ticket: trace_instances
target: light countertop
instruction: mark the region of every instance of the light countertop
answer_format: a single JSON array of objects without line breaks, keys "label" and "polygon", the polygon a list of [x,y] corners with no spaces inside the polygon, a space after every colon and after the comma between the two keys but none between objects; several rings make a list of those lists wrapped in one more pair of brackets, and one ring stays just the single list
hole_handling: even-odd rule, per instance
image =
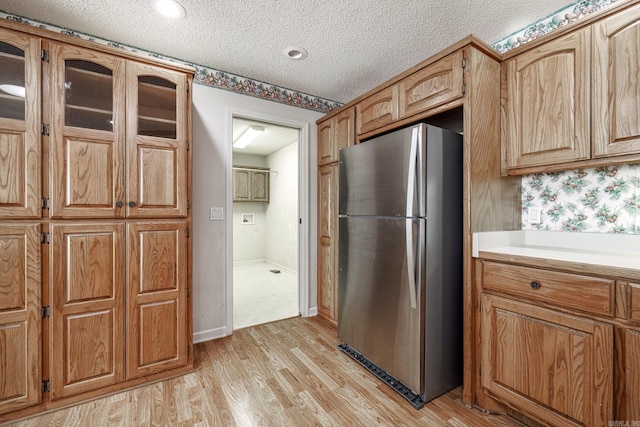
[{"label": "light countertop", "polygon": [[563,268],[565,263],[574,270],[586,269],[593,273],[621,275],[634,278],[640,276],[640,236],[624,234],[582,233],[521,230],[514,231],[473,233],[473,256],[512,262],[532,261],[543,266]]}]

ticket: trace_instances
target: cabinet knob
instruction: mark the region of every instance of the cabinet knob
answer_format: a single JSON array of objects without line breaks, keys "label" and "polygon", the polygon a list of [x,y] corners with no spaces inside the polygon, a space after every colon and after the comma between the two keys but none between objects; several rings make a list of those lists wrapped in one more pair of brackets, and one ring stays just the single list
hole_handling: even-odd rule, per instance
[{"label": "cabinet knob", "polygon": [[129,206],[133,208],[134,207],[136,206],[136,202],[134,201],[130,201],[129,204]]},{"label": "cabinet knob", "polygon": [[534,280],[530,282],[530,286],[534,289],[539,289],[541,286],[539,282]]},{"label": "cabinet knob", "polygon": [[116,207],[120,208],[121,207],[123,206],[123,202],[119,200],[119,201],[116,202]]}]

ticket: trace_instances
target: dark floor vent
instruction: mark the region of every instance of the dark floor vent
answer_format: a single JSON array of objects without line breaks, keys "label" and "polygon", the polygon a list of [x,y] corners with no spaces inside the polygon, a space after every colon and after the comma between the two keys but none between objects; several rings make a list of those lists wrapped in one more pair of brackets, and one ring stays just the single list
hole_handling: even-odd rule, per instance
[{"label": "dark floor vent", "polygon": [[416,409],[421,409],[425,403],[420,396],[414,393],[395,378],[379,367],[374,363],[345,343],[338,345],[338,349],[345,353],[388,385],[408,401]]}]

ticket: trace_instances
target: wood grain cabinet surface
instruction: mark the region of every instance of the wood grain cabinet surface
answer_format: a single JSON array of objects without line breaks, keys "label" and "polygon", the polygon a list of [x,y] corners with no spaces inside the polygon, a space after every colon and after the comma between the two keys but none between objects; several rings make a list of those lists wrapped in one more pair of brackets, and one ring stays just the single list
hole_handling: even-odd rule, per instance
[{"label": "wood grain cabinet surface", "polygon": [[0,264],[0,423],[47,409],[56,408],[171,375],[189,372],[192,367],[191,305],[188,296],[191,265],[189,230],[192,218],[189,209],[191,161],[191,94],[193,69],[145,58],[107,46],[9,22],[0,22],[0,67],[3,83],[25,87],[25,96],[0,93]]},{"label": "wood grain cabinet surface", "polygon": [[41,401],[42,362],[41,357],[41,270],[40,223],[29,223],[9,224],[3,221],[0,225],[0,299],[0,363],[0,376],[2,383],[0,387],[0,414],[37,404]]},{"label": "wood grain cabinet surface", "polygon": [[637,79],[640,74],[640,4],[593,25],[593,60],[592,82],[593,113],[592,120],[594,157],[604,157],[640,153],[640,86]]},{"label": "wood grain cabinet surface", "polygon": [[613,325],[549,310],[507,299],[485,294],[482,298],[482,386],[498,399],[512,406],[526,415],[550,425],[585,426],[606,426],[613,417],[612,404],[613,382]]},{"label": "wood grain cabinet surface", "polygon": [[523,258],[507,262],[482,259],[477,261],[479,288],[479,341],[481,345],[480,382],[482,401],[495,409],[492,399],[538,422],[551,425],[608,426],[610,420],[629,421],[637,420],[640,415],[640,365],[636,356],[640,346],[640,284],[597,274],[598,268],[580,275],[575,265],[566,265],[567,271],[530,265]]},{"label": "wood grain cabinet surface", "polygon": [[540,44],[506,59],[503,65],[503,142],[507,168],[511,173],[525,174],[638,162],[640,158],[640,87],[636,81],[640,68],[640,5],[636,4],[565,35]]},{"label": "wood grain cabinet surface", "polygon": [[318,292],[318,311],[320,315],[334,322],[338,320],[338,218],[338,180],[339,168],[338,163],[321,166],[318,173],[318,268],[317,274]]},{"label": "wood grain cabinet surface", "polygon": [[0,28],[0,68],[2,72],[2,83],[24,87],[24,97],[0,91],[0,170],[2,174],[0,181],[0,218],[39,218],[41,214],[41,150],[39,126],[41,119],[40,102],[41,96],[40,81],[41,71],[39,54],[41,42],[36,37]]},{"label": "wood grain cabinet surface", "polygon": [[590,155],[590,42],[590,29],[583,29],[547,43],[509,59],[503,63],[504,83],[506,87],[506,100],[503,113],[504,135],[507,139],[506,150],[508,168],[531,167],[588,159]]},{"label": "wood grain cabinet surface", "polygon": [[269,202],[270,186],[270,173],[268,168],[262,168],[250,166],[234,166],[233,177],[233,202]]}]

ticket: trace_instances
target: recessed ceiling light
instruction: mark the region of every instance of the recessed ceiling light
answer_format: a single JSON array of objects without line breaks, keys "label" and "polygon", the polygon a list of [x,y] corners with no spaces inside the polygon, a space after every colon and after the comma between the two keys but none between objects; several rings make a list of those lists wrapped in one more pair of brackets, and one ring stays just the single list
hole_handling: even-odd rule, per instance
[{"label": "recessed ceiling light", "polygon": [[175,0],[151,0],[152,5],[157,12],[166,17],[173,19],[179,19],[184,18],[186,14],[186,10],[182,4]]},{"label": "recessed ceiling light", "polygon": [[306,58],[308,54],[306,50],[304,48],[295,46],[288,46],[290,47],[286,47],[283,51],[283,53],[288,59],[295,60],[302,60]]}]

